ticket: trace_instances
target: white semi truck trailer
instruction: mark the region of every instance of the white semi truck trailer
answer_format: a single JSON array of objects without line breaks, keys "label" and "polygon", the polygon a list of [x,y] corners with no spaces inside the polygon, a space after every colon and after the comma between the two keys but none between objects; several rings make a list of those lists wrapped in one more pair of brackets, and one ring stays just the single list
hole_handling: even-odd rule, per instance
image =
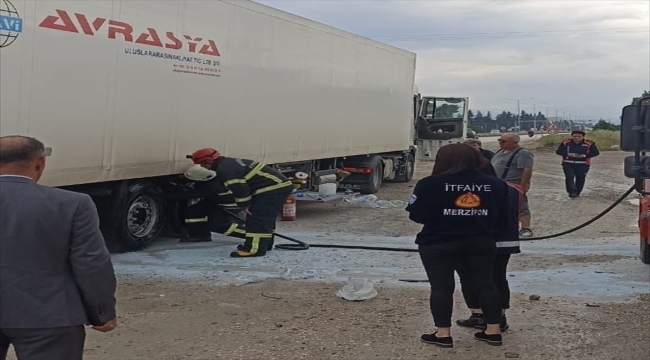
[{"label": "white semi truck trailer", "polygon": [[41,184],[90,194],[97,204],[108,247],[117,251],[139,250],[158,238],[175,222],[179,205],[162,190],[192,164],[185,157],[198,148],[213,147],[227,156],[253,159],[271,164],[290,176],[299,171],[311,175],[305,189],[315,189],[320,176],[342,168],[351,173],[339,186],[375,194],[383,181],[411,181],[416,159],[432,159],[441,145],[463,139],[467,131],[467,98],[423,97],[414,93],[415,54],[250,1],[242,0],[189,0],[167,1],[106,0],[1,0],[0,8],[0,135],[30,135],[42,140],[52,151]]}]

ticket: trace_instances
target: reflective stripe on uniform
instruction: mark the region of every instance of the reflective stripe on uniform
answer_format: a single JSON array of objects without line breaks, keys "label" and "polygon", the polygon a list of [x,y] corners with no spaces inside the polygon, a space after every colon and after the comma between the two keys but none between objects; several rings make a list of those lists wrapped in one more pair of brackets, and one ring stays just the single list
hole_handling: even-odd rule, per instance
[{"label": "reflective stripe on uniform", "polygon": [[260,171],[257,175],[264,177],[276,183],[277,184],[283,183],[283,181],[276,176],[272,174],[261,172]]},{"label": "reflective stripe on uniform", "polygon": [[234,179],[224,182],[224,185],[227,186],[235,184],[247,184],[247,181],[244,179]]},{"label": "reflective stripe on uniform", "polygon": [[498,248],[515,247],[519,247],[520,245],[520,241],[505,241],[501,242],[496,242],[496,247]]},{"label": "reflective stripe on uniform", "polygon": [[226,192],[216,194],[219,196],[224,196],[231,195],[232,193],[232,191],[228,191]]},{"label": "reflective stripe on uniform", "polygon": [[286,182],[277,184],[258,189],[254,192],[253,191],[253,195],[257,195],[261,193],[267,192],[294,185],[290,182],[292,181],[288,181]]},{"label": "reflective stripe on uniform", "polygon": [[569,160],[565,160],[562,162],[572,164],[586,164],[586,160],[584,161]]},{"label": "reflective stripe on uniform", "polygon": [[246,237],[251,239],[251,248],[249,252],[251,254],[255,254],[258,252],[259,248],[259,244],[261,239],[271,239],[273,238],[273,234],[267,233],[246,233]]},{"label": "reflective stripe on uniform", "polygon": [[244,198],[235,198],[235,202],[239,203],[243,202],[247,202],[252,200],[252,196],[248,196]]},{"label": "reflective stripe on uniform", "polygon": [[226,207],[236,207],[239,205],[235,203],[229,203],[227,204],[219,204],[219,206]]},{"label": "reflective stripe on uniform", "polygon": [[251,171],[244,176],[245,181],[246,180],[249,180],[258,174],[261,174],[260,171],[264,166],[264,164],[262,163],[258,163]]},{"label": "reflective stripe on uniform", "polygon": [[245,234],[246,233],[245,230],[239,228],[239,224],[235,223],[234,223],[230,225],[230,227],[222,234],[226,236],[227,236],[233,233]]},{"label": "reflective stripe on uniform", "polygon": [[195,223],[206,222],[208,221],[208,217],[205,217],[201,218],[195,218],[185,219],[185,223]]}]

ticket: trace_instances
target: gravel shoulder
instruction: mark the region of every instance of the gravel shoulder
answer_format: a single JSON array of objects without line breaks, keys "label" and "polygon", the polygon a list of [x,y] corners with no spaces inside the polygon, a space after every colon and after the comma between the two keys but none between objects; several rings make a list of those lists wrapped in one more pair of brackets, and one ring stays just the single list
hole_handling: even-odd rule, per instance
[{"label": "gravel shoulder", "polygon": [[[379,296],[366,302],[349,302],[333,296],[340,284],[274,281],[235,287],[216,287],[152,281],[121,283],[121,328],[117,332],[106,334],[89,333],[87,359],[119,359],[130,360],[149,359],[170,360],[193,359],[197,360],[310,359],[315,360],[338,359],[352,360],[365,359],[498,359],[516,356],[523,359],[544,359],[645,360],[650,352],[648,317],[650,313],[650,298],[645,296],[626,304],[571,301],[563,298],[543,297],[538,301],[530,301],[527,296],[515,293],[510,317],[511,329],[505,337],[505,346],[496,349],[472,339],[474,331],[455,327],[453,331],[456,347],[452,350],[439,349],[419,342],[419,335],[432,329],[432,321],[428,309],[428,291],[415,289],[378,288]],[[455,318],[466,316],[460,296],[456,296]]]},{"label": "gravel shoulder", "polygon": [[[264,258],[241,260],[226,257],[237,242],[217,236],[208,244],[179,244],[173,239],[163,241],[142,252],[113,256],[119,279],[118,303],[121,326],[107,335],[88,330],[86,360],[285,359],[497,359],[504,358],[543,359],[646,360],[650,354],[650,267],[638,261],[637,208],[626,201],[592,225],[559,238],[522,244],[523,253],[513,257],[509,270],[513,294],[512,309],[508,315],[511,326],[502,348],[491,347],[471,339],[474,331],[453,327],[456,349],[444,350],[421,343],[418,336],[433,329],[428,307],[428,284],[403,282],[399,279],[424,280],[424,273],[416,253],[311,248],[306,251],[274,251]],[[594,161],[583,197],[571,200],[566,196],[558,157],[549,150],[537,149],[534,142],[524,144],[535,152],[536,162],[530,198],[535,235],[548,235],[574,227],[598,214],[632,184],[622,174],[623,152],[605,152]],[[414,248],[413,237],[421,227],[409,221],[403,208],[376,209],[346,207],[336,203],[316,204],[298,203],[297,222],[279,222],[277,231],[312,243],[375,245]],[[334,295],[350,276],[371,279],[380,295],[364,302],[348,302]],[[418,163],[415,180],[411,184],[387,183],[378,195],[381,200],[408,200],[416,180],[430,174],[432,163]],[[468,315],[457,291],[454,320]],[[306,280],[303,272],[311,268],[317,275]],[[539,301],[529,300],[533,293],[542,297]],[[486,141],[487,149],[497,144]]]}]

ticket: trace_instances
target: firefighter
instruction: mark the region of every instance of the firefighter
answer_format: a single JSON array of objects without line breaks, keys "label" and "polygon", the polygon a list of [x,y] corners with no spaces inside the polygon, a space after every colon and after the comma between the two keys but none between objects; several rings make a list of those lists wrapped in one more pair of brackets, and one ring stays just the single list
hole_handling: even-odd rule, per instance
[{"label": "firefighter", "polygon": [[182,192],[176,192],[176,198],[190,200],[190,204],[184,209],[184,219],[187,236],[181,238],[180,242],[211,242],[211,232],[219,233],[223,235],[245,239],[245,227],[237,223],[234,217],[221,209],[224,208],[236,212],[241,210],[237,205],[232,195],[221,181],[216,178],[216,172],[197,165],[193,165],[184,173],[185,177],[192,182],[184,186]]},{"label": "firefighter", "polygon": [[571,133],[572,137],[563,141],[556,150],[556,154],[562,156],[562,165],[565,176],[565,186],[570,198],[575,198],[579,197],[584,188],[586,177],[590,167],[591,162],[591,158],[599,156],[599,151],[594,141],[585,139],[585,131],[576,130]]},{"label": "firefighter", "polygon": [[262,163],[256,161],[222,156],[217,150],[209,148],[203,148],[186,157],[206,169],[214,171],[217,179],[223,183],[228,193],[232,195],[237,206],[246,213],[245,234],[245,241],[243,245],[238,246],[238,250],[231,253],[230,257],[241,257],[264,256],[273,246],[277,215],[284,201],[293,192],[293,184],[283,175],[278,171]]}]

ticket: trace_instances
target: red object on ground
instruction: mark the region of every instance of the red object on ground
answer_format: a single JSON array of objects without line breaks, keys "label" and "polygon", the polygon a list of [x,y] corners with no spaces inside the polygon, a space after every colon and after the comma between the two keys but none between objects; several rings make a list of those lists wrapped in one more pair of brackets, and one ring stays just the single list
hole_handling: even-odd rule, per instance
[{"label": "red object on ground", "polygon": [[295,196],[291,195],[286,198],[284,203],[283,206],[282,216],[281,220],[284,221],[294,221],[296,218],[296,206],[297,200]]}]

